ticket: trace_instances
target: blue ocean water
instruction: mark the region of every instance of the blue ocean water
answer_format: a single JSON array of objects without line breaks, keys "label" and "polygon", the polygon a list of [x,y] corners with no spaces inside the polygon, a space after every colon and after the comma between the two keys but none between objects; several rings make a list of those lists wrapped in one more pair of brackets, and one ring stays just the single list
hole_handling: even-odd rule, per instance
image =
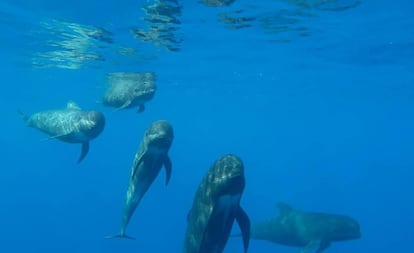
[{"label": "blue ocean water", "polygon": [[[0,252],[181,252],[186,226],[186,217],[199,183],[209,167],[221,155],[234,152],[244,160],[247,183],[241,203],[253,223],[277,215],[276,202],[285,201],[300,209],[350,215],[361,223],[362,239],[335,243],[326,252],[387,252],[410,251],[414,227],[413,181],[414,125],[414,28],[413,5],[410,1],[335,0],[329,1],[271,0],[257,1],[237,0],[228,6],[213,7],[197,1],[99,1],[3,0],[0,4],[0,65],[1,91],[0,96],[2,159],[0,182],[1,203],[0,214]],[[132,160],[145,129],[158,118],[172,122],[176,136],[169,154],[174,164],[170,186],[164,187],[165,173],[161,173],[136,211],[128,230],[137,240],[105,240],[104,237],[118,232]],[[27,113],[64,107],[67,101],[74,101],[84,109],[96,109],[105,113],[107,123],[104,132],[92,142],[89,154],[81,164],[76,164],[80,149],[79,145],[44,140],[45,134],[26,127],[16,112],[20,109]],[[142,115],[130,110],[117,112],[100,104],[108,72],[153,72],[157,75],[157,93]],[[298,252],[300,249],[252,240],[248,252]],[[231,238],[224,252],[242,252],[242,244],[240,238]],[[170,6],[157,14],[163,21],[155,21],[150,6]]]}]

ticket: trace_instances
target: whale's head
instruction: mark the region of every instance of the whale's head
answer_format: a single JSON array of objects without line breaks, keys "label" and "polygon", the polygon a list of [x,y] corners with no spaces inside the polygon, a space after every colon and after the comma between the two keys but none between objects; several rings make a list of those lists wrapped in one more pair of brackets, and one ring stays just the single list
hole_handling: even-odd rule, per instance
[{"label": "whale's head", "polygon": [[79,131],[83,133],[84,136],[87,136],[87,138],[92,139],[96,138],[103,130],[105,126],[105,119],[104,114],[98,111],[87,111],[85,112],[84,112],[80,121],[79,122]]},{"label": "whale's head", "polygon": [[156,89],[155,77],[153,73],[141,73],[139,77],[139,82],[134,86],[133,87],[131,95],[133,99],[141,101],[146,101],[151,100],[154,96]]},{"label": "whale's head", "polygon": [[221,157],[215,161],[210,170],[209,177],[210,182],[214,187],[216,194],[221,195],[241,195],[244,190],[245,184],[244,170],[244,166],[242,160],[238,157],[232,154],[228,154]]},{"label": "whale's head", "polygon": [[352,240],[361,238],[361,232],[359,223],[354,219],[348,216],[341,216],[336,219],[331,221],[332,223],[331,240],[336,241]]},{"label": "whale's head", "polygon": [[147,146],[151,148],[166,151],[171,147],[174,137],[173,129],[170,123],[164,120],[158,120],[151,124],[151,125],[147,130],[145,133],[144,140]]}]

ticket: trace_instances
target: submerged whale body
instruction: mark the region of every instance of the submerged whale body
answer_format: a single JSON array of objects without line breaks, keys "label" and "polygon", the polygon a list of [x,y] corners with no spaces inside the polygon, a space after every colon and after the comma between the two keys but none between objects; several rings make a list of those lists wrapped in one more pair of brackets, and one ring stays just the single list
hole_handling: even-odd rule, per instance
[{"label": "submerged whale body", "polygon": [[171,176],[172,168],[172,164],[168,154],[168,152],[172,144],[174,136],[172,127],[166,120],[160,120],[154,122],[146,131],[138,149],[135,155],[132,167],[122,218],[120,233],[114,236],[108,236],[107,239],[116,238],[125,238],[134,239],[133,237],[126,235],[125,231],[129,223],[131,218],[144,195],[158,175],[162,167],[164,166],[166,171],[166,185],[168,184]]},{"label": "submerged whale body", "polygon": [[113,107],[119,110],[133,108],[138,108],[136,112],[143,112],[145,109],[145,104],[154,97],[156,90],[156,77],[154,73],[150,72],[137,73],[115,72],[108,75],[108,88],[105,93],[102,100],[104,106]]},{"label": "submerged whale body", "polygon": [[360,227],[358,222],[354,219],[348,216],[342,215],[313,212],[308,212],[295,209],[286,203],[281,202],[276,205],[280,209],[280,213],[277,217],[252,225],[251,230],[251,239],[264,240],[287,246],[302,247],[301,253],[308,253],[313,252],[318,253],[322,252],[330,246],[333,242],[358,239],[361,237]]},{"label": "submerged whale body", "polygon": [[182,253],[221,253],[224,249],[229,237],[234,221],[238,223],[241,230],[243,238],[244,252],[247,252],[250,235],[250,221],[248,216],[240,205],[240,200],[245,186],[244,167],[241,159],[233,155],[225,155],[216,160],[202,180],[196,192],[191,210],[188,214],[188,222]]},{"label": "submerged whale body", "polygon": [[19,112],[27,126],[40,130],[50,136],[50,139],[57,139],[69,143],[82,143],[82,148],[78,163],[79,163],[85,158],[89,150],[89,142],[97,137],[104,130],[105,124],[105,117],[101,112],[93,110],[87,111],[81,109],[75,102],[68,102],[66,108],[53,110],[42,111],[29,116],[25,115],[21,112]]}]

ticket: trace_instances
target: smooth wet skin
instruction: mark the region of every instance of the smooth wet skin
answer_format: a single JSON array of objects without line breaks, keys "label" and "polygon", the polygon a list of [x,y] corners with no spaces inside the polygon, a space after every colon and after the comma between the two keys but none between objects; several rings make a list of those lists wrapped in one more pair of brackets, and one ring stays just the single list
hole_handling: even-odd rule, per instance
[{"label": "smooth wet skin", "polygon": [[151,100],[154,96],[156,91],[156,87],[155,80],[156,78],[154,73],[134,73],[117,72],[109,74],[108,80],[109,78],[109,86],[104,95],[102,101],[103,105],[116,108],[116,110],[120,110],[133,108],[137,108],[137,112],[143,112],[145,109],[145,103]]},{"label": "smooth wet skin", "polygon": [[89,150],[89,142],[99,136],[105,128],[105,117],[100,111],[85,111],[80,109],[80,107],[73,102],[69,102],[64,109],[42,111],[29,116],[27,116],[20,112],[21,115],[27,126],[40,130],[50,136],[48,139],[56,139],[70,143],[78,143],[82,144],[82,149],[78,161],[79,164],[86,156]]},{"label": "smooth wet skin", "polygon": [[280,211],[280,215],[274,218],[252,225],[251,230],[251,239],[264,240],[287,246],[297,247],[301,247],[301,253],[308,253],[312,252],[319,253],[327,249],[333,242],[342,241],[353,240],[361,238],[360,225],[356,220],[348,216],[342,215],[311,212],[307,212],[295,209],[285,203],[278,203],[278,207]]},{"label": "smooth wet skin", "polygon": [[229,237],[234,221],[237,222],[242,232],[244,252],[247,252],[250,235],[250,221],[248,216],[244,210],[240,207],[240,200],[245,187],[244,168],[242,161],[237,157],[233,155],[226,155],[219,158],[212,166],[203,179],[196,192],[191,210],[189,211],[187,228],[183,248],[183,253],[219,253],[223,252]]},{"label": "smooth wet skin", "polygon": [[106,238],[126,238],[133,239],[133,237],[126,235],[126,229],[136,209],[140,203],[144,195],[158,175],[162,167],[164,166],[166,171],[166,185],[168,185],[171,176],[172,168],[172,164],[168,154],[170,148],[174,139],[173,128],[167,121],[160,120],[155,122],[147,129],[141,142],[138,151],[136,152],[132,167],[131,172],[122,218],[120,233],[114,236],[110,236]]}]

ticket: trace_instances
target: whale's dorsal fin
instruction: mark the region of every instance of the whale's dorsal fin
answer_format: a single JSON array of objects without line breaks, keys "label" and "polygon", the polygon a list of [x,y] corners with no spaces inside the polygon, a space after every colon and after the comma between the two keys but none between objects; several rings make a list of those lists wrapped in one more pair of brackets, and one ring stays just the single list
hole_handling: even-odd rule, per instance
[{"label": "whale's dorsal fin", "polygon": [[66,105],[66,109],[79,110],[81,110],[81,108],[77,105],[78,104],[72,101],[68,101]]},{"label": "whale's dorsal fin", "polygon": [[282,217],[287,215],[294,210],[293,209],[289,204],[288,204],[284,202],[278,202],[276,205],[276,206],[279,210],[281,218]]}]

